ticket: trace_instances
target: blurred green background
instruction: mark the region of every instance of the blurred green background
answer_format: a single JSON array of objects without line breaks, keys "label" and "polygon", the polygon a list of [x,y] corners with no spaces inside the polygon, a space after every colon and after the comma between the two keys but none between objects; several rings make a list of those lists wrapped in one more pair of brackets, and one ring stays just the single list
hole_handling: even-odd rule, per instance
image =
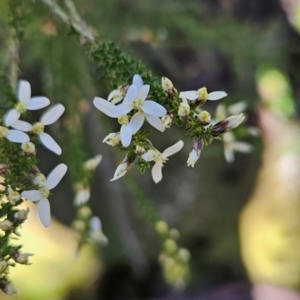
[{"label": "blurred green background", "polygon": [[[243,100],[248,104],[246,126],[261,127],[261,138],[245,136],[245,131],[236,129],[236,136],[252,144],[254,149],[251,154],[236,154],[236,161],[230,165],[225,162],[222,143],[215,142],[204,150],[195,168],[186,168],[186,162],[190,145],[181,128],[174,128],[163,134],[156,132],[151,139],[160,151],[182,138],[185,143],[184,149],[170,160],[163,169],[164,179],[157,185],[153,184],[149,170],[142,177],[134,170],[130,171],[131,180],[123,179],[110,183],[115,168],[123,158],[123,154],[101,143],[109,132],[117,130],[119,126],[93,108],[92,101],[95,96],[106,98],[109,91],[80,45],[76,41],[69,28],[51,15],[41,2],[25,0],[21,6],[24,18],[25,37],[20,46],[20,78],[28,80],[32,84],[33,95],[46,94],[52,102],[62,103],[68,108],[59,125],[53,126],[49,129],[63,148],[63,156],[57,157],[41,148],[37,150],[41,161],[40,169],[46,173],[59,162],[66,162],[69,167],[69,175],[51,198],[52,215],[61,223],[69,227],[74,217],[72,186],[78,179],[77,169],[85,159],[100,153],[105,157],[97,170],[92,192],[91,205],[95,214],[99,215],[103,223],[104,231],[110,242],[108,247],[101,249],[87,249],[82,261],[71,263],[66,257],[73,255],[75,245],[65,246],[61,240],[62,230],[72,241],[73,235],[69,229],[58,229],[51,235],[56,251],[45,245],[45,258],[35,249],[41,241],[23,241],[27,251],[36,253],[32,260],[34,265],[25,268],[27,273],[48,274],[48,280],[43,280],[29,289],[24,277],[18,281],[22,299],[160,299],[250,300],[250,282],[268,284],[295,290],[300,289],[300,153],[298,120],[299,114],[300,84],[300,2],[290,0],[209,0],[160,0],[102,0],[74,1],[84,20],[98,32],[101,39],[114,41],[146,65],[156,75],[170,78],[178,90],[197,89],[205,85],[209,91],[225,90],[229,96],[221,101],[227,105]],[[132,182],[137,183],[144,195],[153,201],[162,219],[181,233],[179,244],[191,251],[191,281],[185,292],[177,292],[166,284],[157,262],[160,246],[158,237],[137,208],[134,199],[138,195]],[[0,5],[0,62],[2,71],[6,69],[9,50],[8,0],[1,0]],[[47,263],[48,256],[65,268],[81,275],[72,281],[68,272],[51,272]],[[65,286],[54,285],[51,291],[46,288],[58,276],[62,276]],[[31,235],[46,236],[50,230],[36,227]],[[217,103],[205,104],[205,109],[214,113]],[[62,254],[60,246],[69,250]],[[40,287],[45,285],[45,293]],[[101,262],[96,263],[96,256]]]}]

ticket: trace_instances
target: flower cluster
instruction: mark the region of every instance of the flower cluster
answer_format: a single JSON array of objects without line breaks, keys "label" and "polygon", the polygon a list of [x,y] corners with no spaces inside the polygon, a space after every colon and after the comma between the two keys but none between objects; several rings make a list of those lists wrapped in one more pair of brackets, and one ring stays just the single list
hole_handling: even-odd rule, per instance
[{"label": "flower cluster", "polygon": [[65,109],[63,105],[59,104],[54,105],[43,114],[37,123],[31,124],[21,119],[28,118],[28,111],[36,110],[44,108],[50,104],[49,99],[43,96],[35,97],[31,97],[31,89],[30,85],[27,81],[19,80],[16,97],[17,102],[14,107],[7,111],[1,118],[0,133],[0,200],[1,210],[0,227],[1,231],[0,246],[0,288],[6,293],[14,296],[17,292],[13,285],[8,278],[9,270],[9,266],[17,264],[30,265],[29,258],[33,253],[21,252],[22,245],[15,245],[10,243],[10,239],[15,239],[19,234],[18,229],[27,219],[29,212],[29,208],[21,209],[18,206],[26,200],[29,200],[37,203],[38,214],[43,225],[46,227],[50,226],[51,221],[50,206],[48,199],[51,190],[55,188],[67,171],[67,166],[64,164],[60,164],[49,174],[47,178],[38,170],[36,157],[37,145],[39,142],[54,153],[60,155],[62,151],[60,147],[52,137],[44,131],[45,126],[52,124],[59,119]]},{"label": "flower cluster", "polygon": [[124,84],[110,93],[107,100],[96,96],[93,101],[96,108],[109,117],[116,118],[121,126],[118,132],[109,133],[104,139],[103,142],[111,146],[119,146],[127,150],[127,154],[116,170],[112,180],[118,179],[126,174],[134,163],[142,173],[150,166],[149,162],[154,161],[155,163],[152,169],[152,176],[155,184],[162,180],[162,165],[167,161],[169,156],[181,150],[183,146],[183,142],[179,141],[161,153],[156,149],[148,138],[149,131],[141,130],[145,120],[153,127],[159,131],[164,132],[174,124],[181,126],[185,124],[185,134],[192,139],[192,143],[190,153],[186,164],[193,167],[199,158],[203,147],[208,145],[215,139],[220,139],[220,136],[227,133],[241,124],[245,118],[242,113],[230,116],[225,116],[217,122],[211,119],[210,113],[199,108],[209,100],[214,101],[223,98],[228,95],[224,91],[208,92],[205,87],[192,91],[186,91],[178,92],[171,81],[165,77],[162,78],[160,88],[166,97],[162,99],[155,99],[151,92],[149,84],[144,84],[143,80],[140,75],[136,74],[133,78],[131,86]]}]

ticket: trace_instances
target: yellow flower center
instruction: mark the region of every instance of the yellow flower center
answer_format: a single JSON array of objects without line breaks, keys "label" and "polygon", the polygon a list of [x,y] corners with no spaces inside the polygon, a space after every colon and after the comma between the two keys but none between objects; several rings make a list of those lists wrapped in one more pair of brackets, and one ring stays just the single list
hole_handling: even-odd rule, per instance
[{"label": "yellow flower center", "polygon": [[34,124],[32,128],[32,132],[37,135],[38,135],[44,132],[44,128],[45,128],[44,124],[40,123],[42,122],[38,122]]},{"label": "yellow flower center", "polygon": [[26,111],[26,103],[22,101],[20,102],[16,105],[16,108],[15,108],[17,112],[21,113],[25,113]]},{"label": "yellow flower center", "polygon": [[129,120],[129,119],[128,115],[123,115],[119,117],[118,116],[118,120],[119,124],[124,125],[128,124]]},{"label": "yellow flower center", "polygon": [[50,191],[45,187],[41,188],[39,190],[43,198],[48,198],[50,194]]},{"label": "yellow flower center", "polygon": [[197,93],[198,95],[198,100],[201,100],[206,101],[208,96],[207,90],[206,87],[201,87],[203,88],[198,89]]},{"label": "yellow flower center", "polygon": [[132,103],[133,108],[137,110],[140,109],[140,108],[142,104],[142,100],[139,98],[135,98]]},{"label": "yellow flower center", "polygon": [[5,127],[1,126],[0,127],[0,138],[6,138],[9,134],[9,129]]},{"label": "yellow flower center", "polygon": [[155,153],[153,158],[154,162],[159,163],[164,163],[169,159],[166,157],[161,153],[157,151],[155,152],[157,153]]}]

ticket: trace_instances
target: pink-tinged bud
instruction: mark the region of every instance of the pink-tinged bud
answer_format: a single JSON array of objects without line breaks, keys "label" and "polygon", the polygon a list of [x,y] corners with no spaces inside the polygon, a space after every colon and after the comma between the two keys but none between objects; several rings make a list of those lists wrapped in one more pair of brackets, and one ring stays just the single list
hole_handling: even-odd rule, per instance
[{"label": "pink-tinged bud", "polygon": [[0,287],[3,292],[10,296],[17,296],[18,294],[18,292],[14,285],[12,283],[5,280],[1,280],[0,283]]},{"label": "pink-tinged bud", "polygon": [[201,139],[197,138],[193,141],[191,148],[188,160],[187,161],[187,166],[195,167],[194,166],[195,164],[199,158],[202,150],[203,149],[203,145]]},{"label": "pink-tinged bud", "polygon": [[242,123],[245,118],[245,116],[241,113],[240,115],[236,116],[231,116],[215,124],[212,129],[212,134],[215,138],[216,137],[222,134],[227,131],[237,127]]}]

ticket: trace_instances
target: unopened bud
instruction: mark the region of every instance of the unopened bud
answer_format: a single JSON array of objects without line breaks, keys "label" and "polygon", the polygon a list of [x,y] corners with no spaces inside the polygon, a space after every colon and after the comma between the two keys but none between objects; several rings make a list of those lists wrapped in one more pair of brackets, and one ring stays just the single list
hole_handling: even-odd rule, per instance
[{"label": "unopened bud", "polygon": [[33,143],[29,141],[30,142],[26,142],[21,145],[22,150],[26,153],[29,154],[34,154],[36,149],[34,144]]},{"label": "unopened bud", "polygon": [[103,143],[105,143],[111,146],[115,146],[121,143],[121,139],[120,134],[119,132],[115,133],[111,133],[104,138]]},{"label": "unopened bud", "polygon": [[215,124],[212,129],[212,135],[216,137],[225,132],[232,129],[237,127],[242,123],[245,118],[245,116],[241,113],[240,115],[236,116],[231,116]]},{"label": "unopened bud", "polygon": [[26,220],[28,216],[29,212],[29,208],[21,210],[20,210],[14,214],[14,218],[16,219],[20,222],[22,222]]},{"label": "unopened bud", "polygon": [[114,104],[120,103],[119,102],[123,99],[125,95],[124,91],[123,91],[119,89],[115,89],[117,90],[113,90],[108,96],[108,101],[109,101]]},{"label": "unopened bud", "polygon": [[74,198],[74,204],[77,206],[83,205],[84,204],[89,200],[90,196],[90,189],[87,187],[83,187],[80,183],[76,188],[77,191]]},{"label": "unopened bud", "polygon": [[178,116],[182,118],[183,118],[189,115],[190,113],[190,107],[188,103],[181,102],[178,110]]},{"label": "unopened bud", "polygon": [[166,128],[170,128],[173,122],[173,116],[174,118],[173,114],[167,114],[161,118],[161,121],[164,127]]},{"label": "unopened bud", "polygon": [[136,154],[139,155],[143,155],[146,151],[144,147],[137,145],[135,151]]},{"label": "unopened bud", "polygon": [[0,260],[0,274],[4,272],[6,269],[8,265],[8,262],[5,260]]},{"label": "unopened bud", "polygon": [[167,95],[174,95],[178,92],[177,91],[174,87],[173,82],[172,84],[171,80],[166,77],[162,77],[161,83],[162,85],[163,90],[164,90]]},{"label": "unopened bud", "polygon": [[77,231],[82,232],[84,229],[85,231],[86,226],[85,222],[81,220],[76,220],[72,223],[72,227]]},{"label": "unopened bud", "polygon": [[81,207],[78,211],[78,216],[82,218],[86,218],[91,216],[92,212],[90,208],[88,206],[85,206]]},{"label": "unopened bud", "polygon": [[211,121],[211,117],[210,113],[209,113],[206,111],[201,111],[198,115],[198,120],[199,120],[201,124],[206,125],[210,123]]},{"label": "unopened bud", "polygon": [[8,167],[7,169],[7,166],[4,164],[0,164],[0,176],[2,176],[6,175]]},{"label": "unopened bud", "polygon": [[180,248],[178,251],[178,255],[180,259],[181,259],[185,262],[188,262],[190,259],[191,255],[189,251],[185,248]]},{"label": "unopened bud", "polygon": [[0,283],[0,287],[4,293],[5,293],[10,296],[17,296],[18,294],[18,292],[14,285],[12,283],[5,280],[1,280]]},{"label": "unopened bud", "polygon": [[13,227],[13,223],[10,221],[6,219],[6,220],[0,222],[0,229],[1,229],[6,232],[6,231],[10,231]]},{"label": "unopened bud", "polygon": [[164,221],[157,221],[155,224],[155,229],[158,234],[162,235],[166,235],[168,232],[169,228],[168,224]]},{"label": "unopened bud", "polygon": [[15,191],[10,188],[8,188],[8,195],[7,197],[12,204],[14,204],[19,201],[21,197],[19,193],[20,192]]},{"label": "unopened bud", "polygon": [[34,255],[31,253],[22,253],[17,250],[13,250],[10,254],[10,255],[14,260],[16,262],[20,264],[29,265],[32,263],[29,263],[29,257]]},{"label": "unopened bud", "polygon": [[88,171],[94,171],[96,168],[100,163],[102,159],[102,155],[99,154],[94,157],[84,162],[84,169]]},{"label": "unopened bud", "polygon": [[178,240],[180,237],[180,233],[177,229],[173,228],[171,229],[170,229],[169,233],[171,238],[175,240]]},{"label": "unopened bud", "polygon": [[195,164],[198,160],[200,156],[201,152],[203,148],[203,145],[201,139],[197,138],[193,141],[190,151],[189,156],[187,162],[187,166],[195,167],[194,166]]},{"label": "unopened bud", "polygon": [[178,246],[177,248],[177,243],[172,239],[167,239],[164,243],[164,249],[165,249],[167,253],[172,254],[174,254],[177,250]]}]

